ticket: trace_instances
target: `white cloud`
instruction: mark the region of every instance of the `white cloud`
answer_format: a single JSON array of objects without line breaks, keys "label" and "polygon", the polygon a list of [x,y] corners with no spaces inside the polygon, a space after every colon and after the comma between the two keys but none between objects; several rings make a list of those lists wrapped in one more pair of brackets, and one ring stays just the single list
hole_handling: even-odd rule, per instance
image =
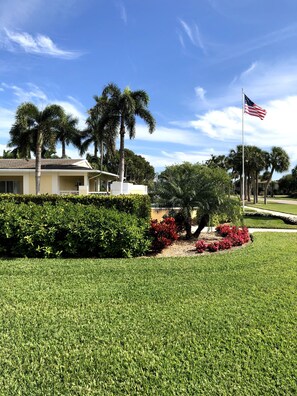
[{"label": "white cloud", "polygon": [[146,126],[141,124],[136,124],[136,138],[138,142],[138,140],[154,142],[161,142],[171,144],[180,144],[186,146],[201,146],[201,142],[200,142],[196,132],[192,129],[192,130],[181,129],[177,128],[169,128],[161,126],[157,126],[157,127],[153,134],[149,134],[148,130]]},{"label": "white cloud", "polygon": [[58,58],[67,59],[73,59],[82,55],[77,51],[70,51],[59,49],[55,43],[49,37],[39,34],[35,37],[25,32],[17,32],[6,29],[4,29],[5,37],[1,39],[5,47],[9,51],[15,51],[22,50],[28,53],[50,56]]},{"label": "white cloud", "polygon": [[128,18],[126,9],[124,3],[121,1],[117,2],[116,4],[120,12],[120,16],[122,21],[123,21],[126,26],[128,22]]},{"label": "white cloud", "polygon": [[[192,27],[182,19],[178,19],[182,27],[184,32],[193,45],[201,49],[205,52],[205,47],[197,24],[193,24],[193,26]],[[182,45],[184,48],[184,42],[185,41],[181,40],[181,35],[179,35],[179,38]]]},{"label": "white cloud", "polygon": [[15,113],[14,111],[1,107],[0,108],[0,137],[1,139],[4,138],[8,140],[9,135],[8,133],[14,121]]},{"label": "white cloud", "polygon": [[206,92],[204,88],[200,87],[195,87],[195,92],[197,97],[199,98],[203,101],[205,100],[205,96]]},{"label": "white cloud", "polygon": [[20,103],[25,102],[29,102],[33,101],[38,104],[43,104],[48,101],[47,95],[37,86],[35,84],[29,83],[26,84],[26,89],[20,87],[15,85],[11,85],[4,83],[1,84],[3,88],[12,90],[13,94],[17,97],[17,101]]},{"label": "white cloud", "polygon": [[[251,145],[255,145],[262,148],[269,148],[273,146],[280,146],[287,149],[289,154],[292,155],[292,161],[297,160],[297,138],[295,116],[297,105],[297,96],[291,96],[265,103],[261,106],[267,110],[267,115],[263,121],[256,117],[253,117],[245,114],[244,121],[244,128],[245,144]],[[207,137],[227,143],[237,144],[241,144],[241,135],[242,131],[241,116],[242,112],[241,108],[232,107],[228,107],[221,110],[210,111],[191,122],[192,126]]]},{"label": "white cloud", "polygon": [[196,163],[198,162],[203,163],[211,157],[211,154],[214,154],[216,151],[211,148],[204,151],[191,151],[187,152],[179,151],[162,151],[157,155],[140,154],[148,161],[158,170],[170,165],[175,164],[180,164],[186,162]]}]

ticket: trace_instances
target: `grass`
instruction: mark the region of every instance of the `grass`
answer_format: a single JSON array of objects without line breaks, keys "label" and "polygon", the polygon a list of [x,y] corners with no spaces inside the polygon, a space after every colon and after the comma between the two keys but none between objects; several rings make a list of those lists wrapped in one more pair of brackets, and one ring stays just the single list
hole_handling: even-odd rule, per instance
[{"label": "grass", "polygon": [[273,216],[249,216],[248,214],[244,216],[244,225],[248,227],[249,228],[265,228],[270,229],[268,228],[277,229],[297,229],[297,225],[291,225],[287,224],[281,219],[277,218]]},{"label": "grass", "polygon": [[249,208],[258,208],[268,210],[285,213],[296,215],[297,215],[297,205],[295,204],[285,204],[269,202],[269,203],[265,205],[263,204],[247,204],[246,206]]},{"label": "grass", "polygon": [[211,395],[297,395],[297,287],[296,236],[291,234],[256,234],[254,243],[245,248],[228,253],[189,258],[104,260],[0,260],[0,395]]}]

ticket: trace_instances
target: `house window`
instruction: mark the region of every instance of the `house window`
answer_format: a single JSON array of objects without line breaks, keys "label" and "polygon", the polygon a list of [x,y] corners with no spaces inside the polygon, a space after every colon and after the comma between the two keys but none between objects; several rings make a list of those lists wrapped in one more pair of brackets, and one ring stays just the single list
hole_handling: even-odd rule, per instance
[{"label": "house window", "polygon": [[20,191],[20,183],[17,181],[0,181],[0,193],[11,193],[18,194]]}]

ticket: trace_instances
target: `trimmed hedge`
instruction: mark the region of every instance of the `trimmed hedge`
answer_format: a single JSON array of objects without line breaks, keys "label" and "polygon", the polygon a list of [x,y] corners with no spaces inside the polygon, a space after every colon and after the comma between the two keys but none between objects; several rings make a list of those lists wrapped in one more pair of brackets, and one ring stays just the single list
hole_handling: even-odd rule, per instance
[{"label": "trimmed hedge", "polygon": [[285,224],[293,225],[297,225],[297,222],[295,218],[297,216],[292,215],[292,217],[280,215],[276,215],[272,213],[274,212],[268,213],[264,212],[257,212],[249,211],[251,212],[246,211],[245,214],[247,216],[252,217],[265,218],[274,217],[274,218],[282,220]]},{"label": "trimmed hedge", "polygon": [[[31,202],[25,203],[18,203],[5,200],[0,201],[0,255],[8,257],[97,257],[101,258],[112,257],[131,257],[143,255],[148,251],[150,244],[148,233],[148,221],[129,214],[91,204],[84,204],[63,199],[64,200],[56,200],[54,206],[52,201],[46,202],[42,205]],[[120,202],[130,202],[128,199]]]},{"label": "trimmed hedge", "polygon": [[50,203],[55,205],[62,202],[70,202],[75,204],[77,203],[85,205],[93,205],[99,208],[113,209],[130,214],[149,221],[151,214],[151,207],[149,195],[138,195],[136,194],[115,196],[89,195],[49,195],[45,194],[37,195],[28,195],[6,194],[0,194],[0,202],[14,202],[19,204],[22,203],[33,203],[39,205],[43,205],[46,203]]}]

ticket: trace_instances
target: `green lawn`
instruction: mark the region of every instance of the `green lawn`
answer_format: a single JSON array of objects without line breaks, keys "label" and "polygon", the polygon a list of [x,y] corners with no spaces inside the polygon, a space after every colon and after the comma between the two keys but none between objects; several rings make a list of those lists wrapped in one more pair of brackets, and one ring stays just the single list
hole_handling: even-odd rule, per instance
[{"label": "green lawn", "polygon": [[0,395],[104,395],[251,395],[297,395],[297,285],[296,234],[267,233],[254,235],[254,243],[236,251],[191,258],[167,259],[148,258],[115,260],[0,260]]},{"label": "green lawn", "polygon": [[281,219],[277,218],[273,216],[264,216],[262,217],[245,215],[244,218],[244,225],[248,227],[249,228],[265,228],[286,229],[297,229],[297,225],[291,225],[287,224]]},{"label": "green lawn", "polygon": [[267,210],[270,210],[278,212],[287,213],[295,215],[297,215],[297,205],[295,204],[287,204],[275,203],[271,202],[265,205],[263,204],[246,204],[246,207],[251,208],[259,208]]}]

